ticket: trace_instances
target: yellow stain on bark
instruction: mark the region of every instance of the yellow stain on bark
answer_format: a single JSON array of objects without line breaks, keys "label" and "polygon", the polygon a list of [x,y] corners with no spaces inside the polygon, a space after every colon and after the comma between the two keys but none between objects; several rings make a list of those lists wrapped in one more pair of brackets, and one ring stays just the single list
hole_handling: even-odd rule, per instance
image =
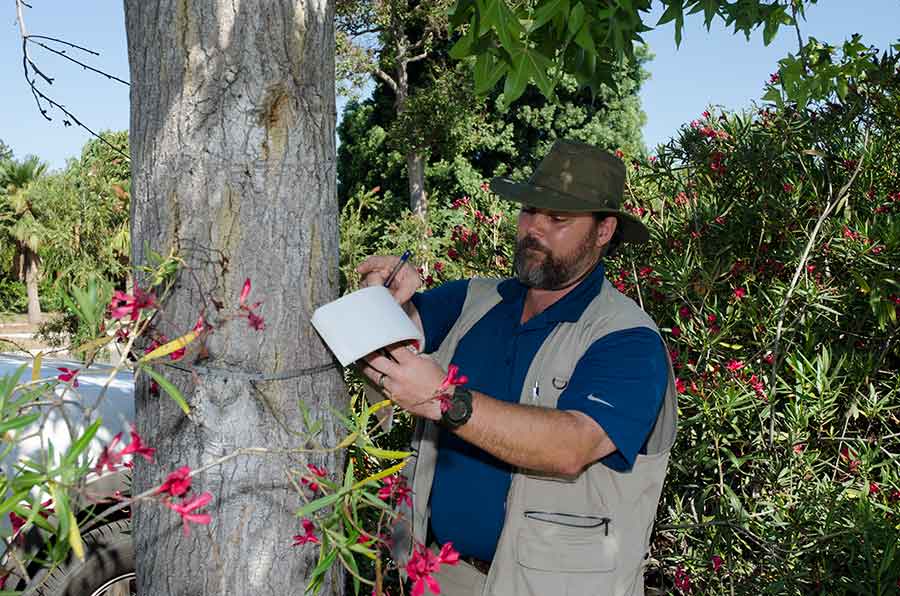
[{"label": "yellow stain on bark", "polygon": [[269,163],[270,167],[280,164],[284,157],[288,136],[288,129],[293,119],[293,110],[290,99],[283,85],[278,85],[272,91],[268,93],[264,103],[263,115],[260,123],[265,129],[265,135],[262,146],[262,158]]},{"label": "yellow stain on bark", "polygon": [[306,291],[306,303],[312,305],[316,304],[315,295],[316,283],[323,265],[323,253],[320,234],[317,225],[315,221],[311,221],[309,227],[310,231],[309,244],[310,249],[307,282],[305,289]]}]

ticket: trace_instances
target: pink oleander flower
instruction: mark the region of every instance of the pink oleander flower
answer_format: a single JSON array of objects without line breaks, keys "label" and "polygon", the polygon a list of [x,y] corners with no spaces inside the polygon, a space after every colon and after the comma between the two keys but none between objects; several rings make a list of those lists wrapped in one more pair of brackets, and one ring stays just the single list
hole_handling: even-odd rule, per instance
[{"label": "pink oleander flower", "polygon": [[133,295],[128,294],[119,290],[115,291],[109,307],[111,318],[118,320],[128,316],[131,321],[136,321],[139,317],[141,309],[156,308],[156,296],[151,292],[145,292],[136,286]]},{"label": "pink oleander flower", "polygon": [[130,432],[130,443],[119,454],[120,457],[126,455],[133,454],[140,455],[145,458],[148,462],[152,462],[156,449],[144,445],[141,436],[132,428]]},{"label": "pink oleander flower", "polygon": [[671,330],[671,335],[675,338],[677,338],[681,336],[682,332],[680,328],[680,327],[672,325]]},{"label": "pink oleander flower", "polygon": [[880,491],[880,487],[878,483],[873,481],[871,481],[869,485],[869,494],[872,495],[878,494]]},{"label": "pink oleander flower", "polygon": [[249,326],[257,331],[261,331],[265,329],[265,323],[263,318],[255,311],[262,303],[261,301],[251,304],[247,303],[247,299],[251,290],[251,282],[248,277],[244,283],[239,298],[239,308],[247,313],[247,317]]},{"label": "pink oleander flower", "polygon": [[319,538],[314,534],[315,527],[312,521],[308,519],[302,519],[302,525],[304,530],[304,534],[293,535],[293,542],[292,546],[297,546],[309,543],[320,543]]},{"label": "pink oleander flower", "polygon": [[59,367],[56,369],[62,372],[57,376],[58,380],[66,383],[71,381],[73,388],[77,388],[79,384],[77,376],[81,369],[70,369],[63,367]]},{"label": "pink oleander flower", "polygon": [[680,378],[676,378],[675,382],[675,386],[677,391],[677,393],[682,394],[686,391],[686,386],[685,382],[681,379]]},{"label": "pink oleander flower", "polygon": [[[320,467],[314,464],[308,464],[307,467],[310,473],[316,477],[323,478],[327,477],[328,473],[324,467]],[[309,487],[311,491],[316,492],[319,490],[320,486],[316,481],[305,478],[301,478],[301,483]]]},{"label": "pink oleander flower", "polygon": [[164,482],[157,490],[157,494],[164,493],[177,497],[186,494],[191,487],[192,479],[190,475],[191,471],[190,467],[186,466],[182,466],[174,472],[170,473]]},{"label": "pink oleander flower", "polygon": [[679,565],[676,570],[674,579],[676,588],[683,593],[691,593],[691,578],[681,565]]},{"label": "pink oleander flower", "polygon": [[742,361],[736,360],[730,360],[726,365],[726,369],[731,372],[735,372],[743,368],[746,365]]},{"label": "pink oleander flower", "polygon": [[689,319],[691,316],[691,312],[689,307],[685,305],[686,306],[682,306],[679,310],[679,314],[680,318],[685,319]]},{"label": "pink oleander flower", "polygon": [[440,584],[431,576],[439,571],[442,565],[456,565],[459,561],[459,553],[453,548],[452,543],[448,542],[441,549],[438,555],[423,545],[417,544],[412,555],[406,565],[406,570],[412,585],[410,596],[423,596],[426,586],[433,594],[440,594]]},{"label": "pink oleander flower", "polygon": [[212,496],[210,492],[205,492],[200,495],[184,500],[180,503],[174,503],[168,500],[163,502],[166,506],[176,512],[181,516],[183,524],[183,532],[185,536],[189,536],[190,532],[189,522],[204,525],[208,525],[211,521],[211,515],[207,513],[195,513],[195,511],[208,504],[212,500]]},{"label": "pink oleander flower", "polygon": [[721,567],[722,567],[723,563],[723,559],[718,555],[712,555],[711,562],[714,572],[718,572]]},{"label": "pink oleander flower", "polygon": [[398,474],[394,474],[384,479],[382,488],[379,489],[377,496],[385,501],[393,501],[397,504],[405,503],[408,507],[412,508],[411,490],[406,481],[405,477]]},{"label": "pink oleander flower", "polygon": [[95,473],[101,474],[105,466],[110,471],[115,471],[121,462],[122,457],[122,453],[115,453],[113,450],[121,439],[122,433],[120,432],[114,436],[108,445],[102,449],[95,467]]},{"label": "pink oleander flower", "polygon": [[745,297],[747,294],[746,290],[742,287],[739,287],[734,290],[733,294],[735,298],[739,300]]}]

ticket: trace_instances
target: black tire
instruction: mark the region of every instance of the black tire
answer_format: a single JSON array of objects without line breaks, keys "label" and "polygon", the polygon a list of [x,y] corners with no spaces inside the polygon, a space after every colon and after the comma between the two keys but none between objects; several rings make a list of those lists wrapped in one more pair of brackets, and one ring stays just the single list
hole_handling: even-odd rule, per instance
[{"label": "black tire", "polygon": [[[110,587],[115,584],[119,587],[133,586],[135,567],[134,549],[131,532],[131,519],[126,519],[111,522],[93,530],[83,536],[86,558],[82,561],[73,556],[64,564],[54,569],[49,574],[34,579],[35,591],[26,590],[26,594],[35,594],[41,596],[99,596],[107,592]],[[116,595],[134,593],[127,589],[115,591]]]}]

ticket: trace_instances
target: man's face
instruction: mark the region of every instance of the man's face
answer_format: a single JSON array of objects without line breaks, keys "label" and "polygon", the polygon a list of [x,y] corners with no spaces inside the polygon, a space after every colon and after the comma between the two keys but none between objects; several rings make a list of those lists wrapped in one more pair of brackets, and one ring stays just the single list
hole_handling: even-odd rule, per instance
[{"label": "man's face", "polygon": [[601,256],[602,247],[609,241],[615,228],[615,218],[609,217],[599,223],[592,213],[576,213],[532,208],[527,206],[519,213],[517,243],[514,262],[516,274],[520,282],[531,288],[547,290],[561,289],[579,278],[595,266]]}]

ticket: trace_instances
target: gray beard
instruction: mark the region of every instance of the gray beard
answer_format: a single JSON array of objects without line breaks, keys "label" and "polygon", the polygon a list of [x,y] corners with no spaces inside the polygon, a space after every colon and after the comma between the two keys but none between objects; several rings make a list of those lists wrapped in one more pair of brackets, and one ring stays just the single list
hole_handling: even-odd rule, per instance
[{"label": "gray beard", "polygon": [[[530,288],[545,290],[555,290],[563,288],[578,280],[589,256],[590,250],[590,242],[585,242],[579,251],[568,257],[555,257],[551,254],[531,236],[526,236],[517,242],[514,258],[514,269],[518,280],[524,285]],[[532,249],[542,252],[545,256],[542,262],[529,267],[527,249]]]}]

